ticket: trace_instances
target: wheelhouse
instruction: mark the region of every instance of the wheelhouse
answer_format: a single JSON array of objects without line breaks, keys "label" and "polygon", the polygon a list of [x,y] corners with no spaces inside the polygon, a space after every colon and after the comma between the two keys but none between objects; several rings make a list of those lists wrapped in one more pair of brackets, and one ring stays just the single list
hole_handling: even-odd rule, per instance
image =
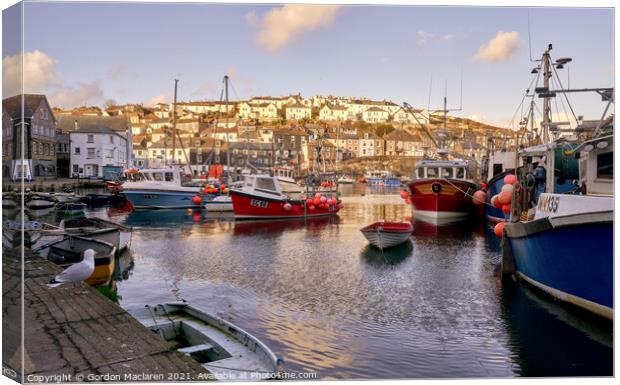
[{"label": "wheelhouse", "polygon": [[421,162],[416,165],[414,179],[446,179],[465,180],[469,180],[469,174],[467,169],[467,165],[463,162]]}]

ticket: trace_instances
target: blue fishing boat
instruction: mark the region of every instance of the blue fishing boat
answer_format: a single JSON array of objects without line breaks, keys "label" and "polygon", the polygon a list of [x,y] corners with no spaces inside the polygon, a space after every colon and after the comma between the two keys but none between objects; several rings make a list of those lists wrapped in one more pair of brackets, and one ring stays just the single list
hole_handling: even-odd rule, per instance
[{"label": "blue fishing boat", "polygon": [[[503,273],[514,273],[524,281],[562,301],[607,319],[613,318],[613,115],[601,121],[589,132],[577,126],[576,132],[591,139],[576,143],[560,138],[550,120],[551,113],[545,113],[542,127],[549,130],[542,135],[554,134],[556,140],[529,148],[522,149],[519,153],[521,164],[517,171],[518,184],[513,197],[511,219],[504,227],[503,258]],[[557,164],[558,150],[577,161],[579,166],[578,181],[566,182],[566,164]],[[603,95],[609,106],[613,100],[613,88],[591,90]],[[543,56],[542,65],[548,67],[550,61],[549,48]],[[553,93],[544,87],[538,90],[546,98]],[[545,109],[549,108],[549,104],[545,102]]]},{"label": "blue fishing boat", "polygon": [[391,174],[387,171],[369,171],[364,177],[364,178],[369,186],[388,187],[401,187],[401,182],[399,178]]}]

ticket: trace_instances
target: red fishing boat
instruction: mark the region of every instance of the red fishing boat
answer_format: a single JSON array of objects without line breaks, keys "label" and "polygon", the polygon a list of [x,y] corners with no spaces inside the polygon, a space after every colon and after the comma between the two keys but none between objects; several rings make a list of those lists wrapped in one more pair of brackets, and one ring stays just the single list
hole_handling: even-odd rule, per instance
[{"label": "red fishing boat", "polygon": [[300,195],[296,199],[282,193],[277,177],[268,175],[250,175],[245,178],[242,186],[230,190],[230,195],[232,199],[235,219],[275,219],[298,218],[308,218],[334,215],[342,208],[342,203],[337,197],[336,191],[323,191],[305,195]]},{"label": "red fishing boat", "polygon": [[408,183],[413,217],[424,221],[437,222],[454,222],[466,219],[473,210],[472,196],[478,187],[468,176],[467,163],[461,160],[422,160],[416,164],[413,181]]},{"label": "red fishing boat", "polygon": [[407,221],[397,222],[382,220],[364,227],[360,230],[367,240],[373,245],[381,249],[392,247],[406,242],[412,234],[413,228],[412,223]]}]

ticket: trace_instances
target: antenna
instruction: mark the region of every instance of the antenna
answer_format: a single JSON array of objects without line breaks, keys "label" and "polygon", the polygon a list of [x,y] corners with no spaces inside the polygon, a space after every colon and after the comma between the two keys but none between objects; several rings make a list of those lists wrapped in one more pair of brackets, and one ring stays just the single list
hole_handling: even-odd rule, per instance
[{"label": "antenna", "polygon": [[529,55],[530,61],[532,62],[534,61],[532,58],[531,43],[531,39],[530,20],[530,14],[529,10],[527,15],[528,15],[527,19],[528,23],[528,39]]}]

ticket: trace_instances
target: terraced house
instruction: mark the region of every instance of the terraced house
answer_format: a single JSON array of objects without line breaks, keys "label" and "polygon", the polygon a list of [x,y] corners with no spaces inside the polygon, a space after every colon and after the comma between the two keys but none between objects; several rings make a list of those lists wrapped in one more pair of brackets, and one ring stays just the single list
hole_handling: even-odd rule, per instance
[{"label": "terraced house", "polygon": [[[45,95],[31,94],[24,94],[7,98],[3,100],[2,124],[3,128],[2,142],[3,146],[3,174],[13,180],[24,178],[29,181],[38,178],[55,178],[57,173],[56,168],[56,130],[57,122]],[[24,146],[22,150],[22,134]]]}]

